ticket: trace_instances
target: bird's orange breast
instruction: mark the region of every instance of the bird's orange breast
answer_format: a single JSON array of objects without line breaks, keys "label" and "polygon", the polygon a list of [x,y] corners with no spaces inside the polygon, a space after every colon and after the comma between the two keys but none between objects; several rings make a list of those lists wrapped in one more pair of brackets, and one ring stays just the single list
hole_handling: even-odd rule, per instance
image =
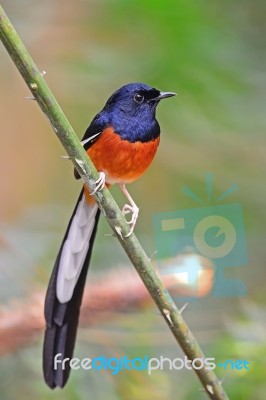
[{"label": "bird's orange breast", "polygon": [[86,151],[92,160],[98,171],[103,171],[106,175],[106,182],[110,184],[125,182],[123,183],[129,183],[134,181],[140,177],[150,165],[154,157],[159,144],[160,139],[159,137],[149,142],[130,142],[126,140],[122,140],[120,136],[114,132],[112,128],[108,128],[103,131],[98,140]]}]

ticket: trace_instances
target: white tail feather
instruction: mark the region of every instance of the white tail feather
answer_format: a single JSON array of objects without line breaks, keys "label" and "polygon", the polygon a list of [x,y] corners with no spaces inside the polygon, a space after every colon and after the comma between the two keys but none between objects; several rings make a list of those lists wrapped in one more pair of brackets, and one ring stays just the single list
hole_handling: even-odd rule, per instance
[{"label": "white tail feather", "polygon": [[86,255],[88,251],[90,238],[95,224],[95,217],[98,209],[97,204],[88,205],[83,195],[77,207],[76,212],[72,220],[67,239],[64,243],[60,258],[58,272],[56,292],[58,300],[62,303],[68,302],[71,298],[76,284],[80,275]]}]

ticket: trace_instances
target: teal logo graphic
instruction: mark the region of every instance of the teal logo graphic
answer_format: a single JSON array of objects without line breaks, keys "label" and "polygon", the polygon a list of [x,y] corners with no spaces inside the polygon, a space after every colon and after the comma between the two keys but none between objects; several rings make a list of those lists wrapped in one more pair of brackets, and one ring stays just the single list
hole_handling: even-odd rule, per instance
[{"label": "teal logo graphic", "polygon": [[220,204],[223,200],[236,191],[237,187],[235,183],[220,196],[216,200],[213,206],[212,191],[212,174],[206,174],[207,205],[203,203],[202,199],[187,186],[183,188],[183,192],[202,206],[199,207],[156,214],[153,220],[159,269],[161,274],[174,274],[178,277],[185,276],[187,285],[195,285],[195,275],[199,278],[199,268],[196,264],[195,255],[202,261],[211,263],[213,271],[213,281],[211,289],[211,295],[219,297],[229,297],[242,296],[246,294],[246,287],[242,281],[225,277],[227,268],[243,266],[247,264],[247,255],[245,233],[242,209],[241,205],[237,203],[229,204]]}]

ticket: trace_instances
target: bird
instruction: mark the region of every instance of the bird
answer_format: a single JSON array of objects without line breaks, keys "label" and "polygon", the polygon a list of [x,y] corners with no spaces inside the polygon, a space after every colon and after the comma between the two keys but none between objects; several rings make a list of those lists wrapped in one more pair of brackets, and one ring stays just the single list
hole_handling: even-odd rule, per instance
[{"label": "bird", "polygon": [[[44,313],[46,325],[43,347],[43,373],[46,384],[52,389],[58,387],[63,388],[68,380],[71,368],[69,362],[72,358],[74,350],[78,325],[80,309],[85,283],[100,214],[100,211],[92,195],[103,187],[118,184],[128,201],[122,209],[124,215],[131,214],[131,218],[128,222],[129,226],[128,236],[132,234],[138,217],[139,209],[125,186],[138,179],[148,168],[154,157],[160,142],[160,126],[156,118],[156,108],[161,100],[176,95],[172,92],[163,92],[143,83],[129,83],[116,90],[110,97],[103,108],[94,118],[87,129],[81,142],[99,173],[99,177],[96,181],[94,190],[91,194],[84,184],[70,220],[52,271],[45,299]],[[55,356],[66,361],[55,363]],[[74,169],[75,179],[80,179],[79,173]]]}]

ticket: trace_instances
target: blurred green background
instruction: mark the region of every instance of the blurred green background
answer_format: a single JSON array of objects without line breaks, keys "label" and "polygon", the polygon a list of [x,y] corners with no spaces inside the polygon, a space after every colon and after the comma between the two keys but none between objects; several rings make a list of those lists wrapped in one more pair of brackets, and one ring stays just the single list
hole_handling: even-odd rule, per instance
[{"label": "blurred green background", "polygon": [[[178,96],[159,105],[157,113],[162,132],[160,149],[152,166],[143,178],[131,185],[130,190],[141,210],[136,232],[150,255],[155,251],[152,217],[155,213],[196,207],[194,201],[181,192],[185,184],[206,200],[204,173],[214,173],[214,198],[218,197],[234,182],[239,189],[224,203],[238,202],[243,206],[249,261],[246,267],[232,269],[229,274],[245,282],[248,292],[247,297],[225,299],[209,297],[190,303],[185,312],[185,318],[208,356],[222,361],[228,359],[247,359],[251,364],[251,371],[216,371],[231,399],[265,399],[266,352],[265,239],[266,208],[265,169],[266,165],[265,68],[266,2],[259,0],[224,0],[174,1],[82,0],[70,1],[48,0],[44,2],[8,0],[1,2],[40,69],[47,72],[46,79],[80,138],[89,123],[113,91],[127,82],[142,81],[164,91],[176,91]],[[3,305],[27,298],[30,292],[45,287],[68,220],[80,189],[80,183],[73,180],[72,165],[58,157],[65,152],[34,101],[24,100],[30,94],[4,48],[0,45],[0,122],[1,136],[0,155],[1,173],[0,299]],[[73,371],[69,383],[63,391],[50,391],[43,382],[41,368],[42,337],[38,336],[32,345],[3,356],[0,360],[0,391],[2,400],[35,398],[76,400],[85,399],[202,399],[206,398],[194,374],[188,371],[156,371],[150,377],[142,371],[124,371],[114,376],[107,373]],[[143,355],[177,357],[183,356],[154,306],[112,317],[105,324],[82,330],[76,351],[78,357],[119,354],[133,357]],[[91,276],[110,268],[132,268],[117,241],[105,235],[111,231],[102,219],[95,247]],[[124,200],[115,187],[113,193],[122,206]]]}]

